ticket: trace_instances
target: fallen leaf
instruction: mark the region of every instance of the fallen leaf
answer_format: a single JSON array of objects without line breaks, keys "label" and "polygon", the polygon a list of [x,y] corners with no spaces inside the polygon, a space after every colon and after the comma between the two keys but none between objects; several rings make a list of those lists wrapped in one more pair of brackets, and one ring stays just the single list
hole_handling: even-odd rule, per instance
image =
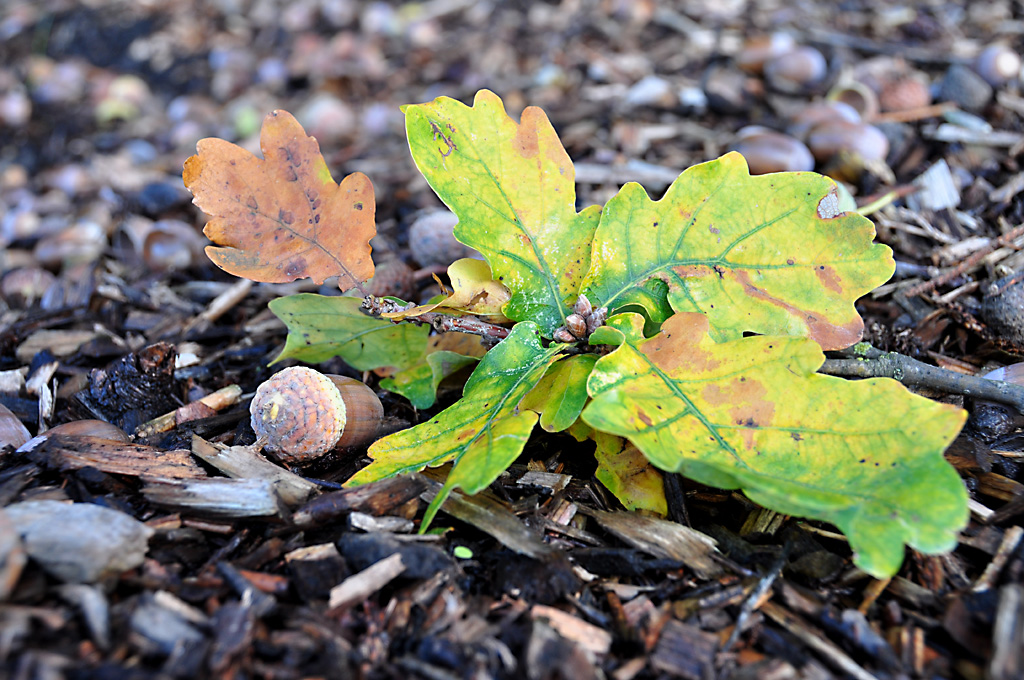
[{"label": "fallen leaf", "polygon": [[339,186],[335,183],[314,138],[308,136],[290,113],[278,109],[265,118],[261,134],[262,160],[234,144],[218,138],[202,139],[197,145],[197,153],[185,162],[183,177],[185,185],[194,195],[193,202],[211,217],[203,231],[218,247],[207,246],[206,253],[215,264],[231,274],[261,282],[280,283],[308,277],[318,284],[335,275],[342,291],[371,278],[374,271],[369,240],[376,234],[373,184],[360,172],[345,177]]}]

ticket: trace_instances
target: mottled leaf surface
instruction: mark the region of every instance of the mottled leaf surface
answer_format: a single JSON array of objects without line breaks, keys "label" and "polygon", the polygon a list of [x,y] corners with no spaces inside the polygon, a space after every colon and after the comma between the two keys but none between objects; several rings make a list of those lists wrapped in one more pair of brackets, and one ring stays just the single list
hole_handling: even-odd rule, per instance
[{"label": "mottled leaf surface", "polygon": [[809,339],[765,336],[716,343],[710,338],[707,316],[684,312],[667,319],[657,337],[642,340],[642,320],[637,314],[618,349],[598,361],[587,384],[592,400],[581,416],[594,429],[628,438],[660,469],[681,473],[701,483],[724,488],[741,488],[752,500],[779,512],[830,521],[848,536],[858,566],[878,578],[894,575],[902,560],[904,543],[928,554],[950,550],[967,519],[966,492],[955,470],[943,460],[942,452],[963,425],[965,412],[912,394],[897,382],[889,379],[850,381],[814,373],[824,360],[820,347]]},{"label": "mottled leaf surface", "polygon": [[826,350],[850,346],[861,339],[863,325],[853,301],[888,280],[895,268],[889,247],[873,243],[873,223],[858,214],[838,213],[838,200],[832,180],[813,173],[781,173],[750,177],[743,157],[732,152],[719,159],[686,169],[658,201],[652,201],[638,183],[627,184],[606,204],[594,240],[591,268],[582,287],[595,306],[606,305],[612,311],[638,307],[656,324],[674,312],[701,312],[708,317],[714,339],[734,339],[748,331],[762,334],[809,336]]},{"label": "mottled leaf surface", "polygon": [[206,247],[206,253],[215,264],[231,274],[260,282],[283,283],[310,276],[317,285],[335,275],[344,291],[372,277],[374,271],[369,240],[376,234],[373,185],[363,173],[354,173],[335,184],[314,138],[308,136],[292,115],[279,109],[265,117],[261,134],[262,159],[232,143],[214,137],[198,141],[197,153],[186,161],[183,174],[185,186],[194,194],[193,202],[211,217],[203,231],[218,247]]},{"label": "mottled leaf surface", "polygon": [[557,346],[545,348],[541,345],[539,329],[534,323],[524,322],[515,326],[509,336],[486,354],[466,384],[462,398],[427,422],[378,440],[367,450],[373,462],[354,476],[348,483],[359,484],[450,462],[455,463],[444,488],[430,505],[422,526],[427,526],[451,489],[460,488],[472,494],[489,485],[519,455],[537,420],[536,412],[518,409],[522,399],[542,377],[559,350]]},{"label": "mottled leaf surface", "polygon": [[358,371],[373,370],[385,367],[406,368],[421,360],[425,352],[429,327],[410,324],[396,324],[367,315],[360,311],[361,300],[353,297],[320,295],[303,293],[276,299],[269,303],[269,309],[286,324],[289,332],[283,351],[275,358],[275,362],[290,358],[316,364],[338,356]]},{"label": "mottled leaf surface", "polygon": [[667,503],[664,491],[664,482],[661,471],[655,469],[639,449],[627,439],[602,432],[596,432],[592,435],[596,444],[595,455],[598,465],[594,475],[628,510],[644,510],[663,516],[667,515]]},{"label": "mottled leaf surface", "polygon": [[472,108],[447,97],[405,108],[407,134],[414,162],[437,194],[460,219],[453,232],[458,240],[484,254],[495,277],[512,292],[503,312],[511,321],[533,320],[546,336],[562,324],[578,294],[580,283],[589,266],[592,239],[600,213],[597,206],[576,213],[574,167],[543,110],[528,106],[518,124],[507,115],[499,97],[484,89],[477,94]]}]

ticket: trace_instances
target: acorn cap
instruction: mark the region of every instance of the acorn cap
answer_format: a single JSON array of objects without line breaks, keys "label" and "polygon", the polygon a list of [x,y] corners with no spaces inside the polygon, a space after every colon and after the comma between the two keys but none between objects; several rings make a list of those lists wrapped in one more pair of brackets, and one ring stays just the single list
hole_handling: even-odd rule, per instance
[{"label": "acorn cap", "polygon": [[325,375],[306,367],[290,367],[279,372],[259,386],[250,405],[251,423],[256,435],[267,440],[266,448],[293,462],[306,462],[327,453],[337,445],[346,424],[346,405],[334,382]]}]

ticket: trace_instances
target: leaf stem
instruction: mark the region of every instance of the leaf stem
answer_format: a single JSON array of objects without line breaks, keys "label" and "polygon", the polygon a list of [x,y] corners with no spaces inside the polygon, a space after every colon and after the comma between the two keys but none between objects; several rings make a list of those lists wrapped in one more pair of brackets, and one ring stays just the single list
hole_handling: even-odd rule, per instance
[{"label": "leaf stem", "polygon": [[952,394],[956,394],[1008,404],[1024,414],[1024,387],[1012,383],[963,374],[927,364],[907,356],[892,352],[884,352],[871,347],[865,351],[849,349],[834,353],[843,358],[827,358],[818,372],[835,376],[864,378],[877,377],[893,378],[904,384],[930,388]]}]

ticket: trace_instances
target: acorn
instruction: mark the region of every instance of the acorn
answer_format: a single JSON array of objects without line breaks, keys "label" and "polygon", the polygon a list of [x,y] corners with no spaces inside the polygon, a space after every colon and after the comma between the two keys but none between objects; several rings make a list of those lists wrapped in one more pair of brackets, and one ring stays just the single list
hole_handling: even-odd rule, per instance
[{"label": "acorn", "polygon": [[279,372],[259,386],[250,405],[251,424],[258,437],[266,439],[265,448],[288,462],[300,464],[310,462],[337,448],[360,447],[376,438],[380,431],[383,415],[383,406],[374,391],[358,380],[336,375],[326,375],[307,367],[290,367]]},{"label": "acorn", "polygon": [[997,88],[1002,86],[1020,74],[1022,64],[1020,55],[1013,49],[1003,44],[994,44],[987,47],[978,54],[973,63],[973,69],[979,75],[990,85]]},{"label": "acorn", "polygon": [[373,277],[362,285],[367,294],[377,297],[393,296],[403,300],[413,300],[418,290],[414,272],[406,263],[399,259],[390,259],[376,265]]},{"label": "acorn", "polygon": [[861,116],[857,110],[849,104],[841,101],[832,101],[826,100],[813,103],[803,107],[790,118],[790,123],[786,130],[789,135],[801,139],[814,127],[819,124],[831,120],[844,120],[856,123],[862,122]]},{"label": "acorn", "polygon": [[768,60],[764,65],[764,73],[766,82],[777,90],[788,92],[798,92],[811,89],[823,83],[828,75],[828,64],[822,53],[813,47],[802,46]]},{"label": "acorn", "polygon": [[931,103],[931,95],[928,84],[922,76],[906,75],[894,79],[885,85],[878,97],[880,109],[887,112],[898,111],[905,111],[925,107]]},{"label": "acorn", "polygon": [[888,138],[877,128],[867,124],[836,120],[823,123],[813,128],[807,137],[807,145],[816,160],[823,162],[830,160],[837,154],[843,151],[855,154],[865,161],[885,160],[889,150]]},{"label": "acorn", "polygon": [[24,309],[32,307],[57,280],[55,276],[47,270],[40,267],[33,266],[14,269],[4,274],[0,282],[0,294],[13,308]]},{"label": "acorn", "polygon": [[736,56],[736,63],[742,70],[758,75],[763,72],[765,62],[796,49],[795,39],[788,33],[775,32],[770,34],[755,36],[746,40]]},{"label": "acorn", "polygon": [[452,231],[459,219],[450,210],[440,209],[425,212],[419,215],[409,228],[409,248],[415,261],[424,267],[437,266],[446,266],[461,258],[479,256],[476,251],[456,240]]},{"label": "acorn", "polygon": [[791,171],[809,171],[814,169],[814,158],[806,146],[796,138],[778,132],[769,131],[742,136],[731,145],[731,149],[743,155],[746,160],[752,175]]}]

